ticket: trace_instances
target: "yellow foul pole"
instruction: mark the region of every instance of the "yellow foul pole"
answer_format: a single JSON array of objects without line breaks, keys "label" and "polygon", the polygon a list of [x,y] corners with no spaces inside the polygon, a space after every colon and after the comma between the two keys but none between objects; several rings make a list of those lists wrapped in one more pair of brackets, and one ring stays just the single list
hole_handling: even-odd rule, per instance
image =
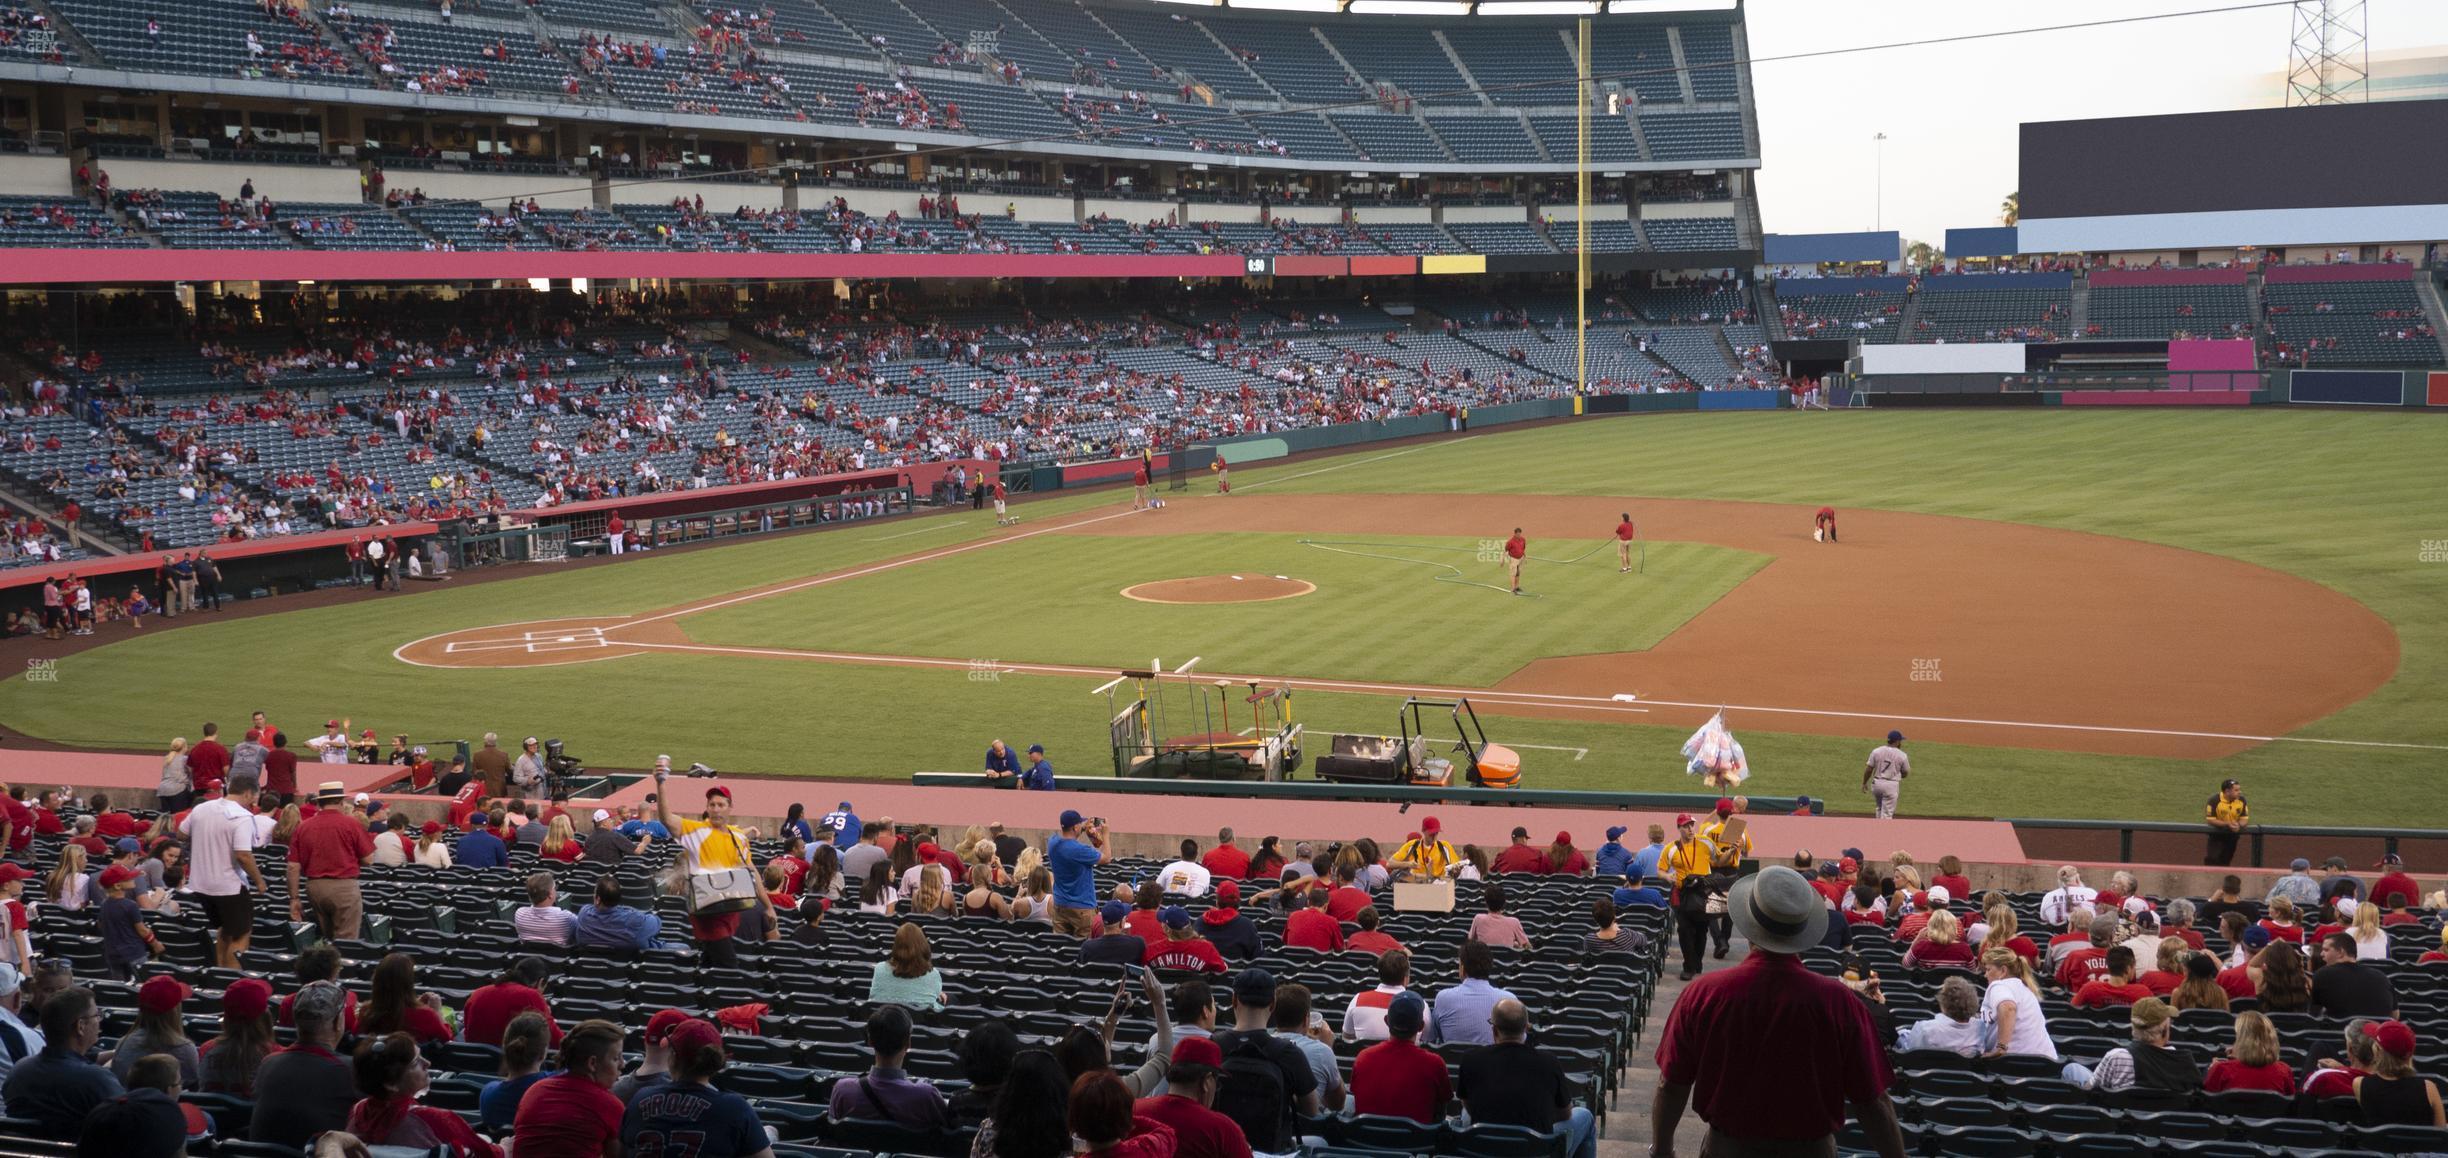
[{"label": "yellow foul pole", "polygon": [[1588,217],[1590,198],[1590,108],[1594,95],[1590,69],[1592,23],[1584,16],[1577,22],[1576,83],[1577,94],[1576,245],[1576,392],[1586,393],[1588,381],[1586,344],[1587,338],[1586,296],[1590,278],[1589,235]]}]

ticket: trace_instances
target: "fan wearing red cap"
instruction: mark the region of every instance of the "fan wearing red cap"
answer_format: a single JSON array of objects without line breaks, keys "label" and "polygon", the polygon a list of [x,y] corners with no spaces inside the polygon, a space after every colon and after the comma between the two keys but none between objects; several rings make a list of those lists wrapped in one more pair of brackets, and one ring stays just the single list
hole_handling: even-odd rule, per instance
[{"label": "fan wearing red cap", "polygon": [[202,1091],[231,1093],[252,1099],[256,1072],[264,1058],[277,1049],[270,1009],[274,991],[268,982],[257,978],[244,978],[231,982],[221,995],[221,1033],[203,1045],[198,1053]]},{"label": "fan wearing red cap", "polygon": [[104,962],[106,971],[113,979],[125,981],[134,979],[137,967],[161,952],[160,943],[143,919],[141,907],[130,895],[141,874],[129,866],[112,864],[99,874],[97,881],[105,896],[98,913],[98,926],[104,942]]},{"label": "fan wearing red cap", "polygon": [[1574,876],[1587,875],[1591,869],[1588,857],[1575,847],[1570,831],[1559,831],[1545,855],[1548,867],[1546,871],[1552,874]]},{"label": "fan wearing red cap", "polygon": [[2353,1091],[2367,1126],[2407,1125],[2437,1127],[2448,1126],[2448,1108],[2444,1108],[2439,1087],[2417,1075],[2413,1063],[2417,1042],[2413,1029],[2401,1020],[2389,1019],[2370,1024],[2368,1031],[2376,1048],[2371,1072],[2354,1080]]},{"label": "fan wearing red cap", "polygon": [[1387,867],[1406,878],[1414,880],[1436,880],[1445,878],[1460,859],[1460,855],[1453,845],[1443,840],[1441,823],[1435,816],[1422,818],[1419,836],[1402,844],[1387,861]]},{"label": "fan wearing red cap", "polygon": [[1250,1153],[1245,1136],[1233,1119],[1212,1109],[1223,1073],[1223,1055],[1217,1043],[1210,1037],[1183,1037],[1175,1044],[1166,1078],[1166,1094],[1137,1100],[1133,1108],[1133,1119],[1160,1123],[1172,1129],[1178,1154],[1241,1157]]},{"label": "fan wearing red cap", "polygon": [[749,842],[757,833],[732,826],[732,793],[720,784],[706,789],[701,818],[683,818],[673,812],[666,786],[670,770],[658,759],[655,801],[657,818],[689,853],[687,894],[692,910],[690,921],[702,964],[708,967],[736,967],[738,959],[734,943],[743,913],[751,907],[763,911],[765,940],[780,938],[778,914],[750,852]]},{"label": "fan wearing red cap", "polygon": [[656,1140],[690,1138],[690,1153],[706,1155],[749,1155],[768,1151],[771,1145],[753,1106],[741,1095],[715,1088],[712,1080],[724,1070],[727,1059],[719,1029],[705,1020],[687,1019],[673,1027],[665,1040],[671,1076],[642,1099],[634,1099],[622,1125],[623,1142],[630,1154],[661,1155],[671,1152]]},{"label": "fan wearing red cap", "polygon": [[1215,881],[1213,889],[1213,906],[1199,916],[1200,931],[1229,962],[1246,962],[1260,954],[1262,949],[1259,933],[1254,923],[1240,912],[1241,888],[1237,880],[1224,879]]},{"label": "fan wearing red cap", "polygon": [[1676,921],[1678,941],[1684,956],[1682,978],[1687,981],[1701,973],[1708,935],[1705,904],[1712,887],[1710,880],[1714,847],[1698,835],[1696,818],[1687,813],[1676,816],[1677,837],[1660,856],[1657,872],[1673,886],[1673,897],[1680,918]]},{"label": "fan wearing red cap", "polygon": [[193,989],[170,975],[158,974],[146,980],[137,993],[138,1012],[135,1027],[122,1037],[112,1056],[111,1069],[123,1082],[137,1059],[156,1053],[172,1055],[178,1062],[182,1084],[200,1086],[197,1048],[183,1034],[181,1010]]}]

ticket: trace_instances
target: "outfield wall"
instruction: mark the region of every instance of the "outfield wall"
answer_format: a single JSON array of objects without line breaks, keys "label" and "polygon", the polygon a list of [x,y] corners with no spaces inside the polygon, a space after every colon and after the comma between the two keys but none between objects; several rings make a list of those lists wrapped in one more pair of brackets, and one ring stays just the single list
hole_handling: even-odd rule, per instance
[{"label": "outfield wall", "polygon": [[2448,372],[2422,369],[2301,369],[2271,371],[2270,393],[2274,400],[2299,404],[2432,408],[2448,408]]}]

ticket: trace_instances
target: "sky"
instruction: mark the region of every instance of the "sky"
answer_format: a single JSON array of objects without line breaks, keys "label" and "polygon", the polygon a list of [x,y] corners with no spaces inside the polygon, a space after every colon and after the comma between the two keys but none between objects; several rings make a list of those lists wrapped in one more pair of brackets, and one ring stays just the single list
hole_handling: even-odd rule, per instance
[{"label": "sky", "polygon": [[[2017,128],[2023,122],[2218,110],[2276,105],[2292,32],[2292,11],[2284,6],[2077,30],[2034,33],[1959,44],[1897,48],[1789,61],[1771,59],[1780,55],[1965,34],[2229,6],[2237,0],[2057,0],[2040,6],[1988,0],[1747,0],[1746,19],[1764,162],[1759,181],[1764,227],[1774,234],[1900,229],[1907,240],[1943,241],[1944,229],[1997,225],[2002,200],[2017,187]],[[2367,0],[2367,25],[2371,52],[2448,45],[2448,0]]]}]

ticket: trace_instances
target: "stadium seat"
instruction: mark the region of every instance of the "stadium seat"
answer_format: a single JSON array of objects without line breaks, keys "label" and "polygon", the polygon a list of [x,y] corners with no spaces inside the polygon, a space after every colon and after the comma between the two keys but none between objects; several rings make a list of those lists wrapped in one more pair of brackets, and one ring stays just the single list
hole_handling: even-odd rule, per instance
[{"label": "stadium seat", "polygon": [[1442,1125],[1422,1124],[1406,1118],[1363,1114],[1348,1117],[1341,1123],[1337,1140],[1341,1144],[1381,1151],[1410,1154],[1436,1153]]},{"label": "stadium seat", "polygon": [[1551,1131],[1537,1131],[1527,1127],[1492,1124],[1475,1124],[1466,1128],[1447,1127],[1439,1137],[1436,1153],[1464,1158],[1566,1158],[1565,1139]]},{"label": "stadium seat", "polygon": [[1983,1126],[1934,1127],[1925,1132],[1940,1153],[1978,1158],[2027,1158],[2038,1153],[2033,1136],[2010,1128]]}]

